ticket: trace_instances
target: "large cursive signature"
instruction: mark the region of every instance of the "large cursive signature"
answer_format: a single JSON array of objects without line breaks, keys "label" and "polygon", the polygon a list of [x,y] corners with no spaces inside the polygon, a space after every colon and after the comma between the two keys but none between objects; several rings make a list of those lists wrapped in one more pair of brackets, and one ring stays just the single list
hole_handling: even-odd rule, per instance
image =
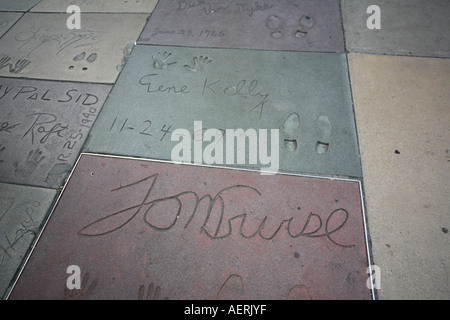
[{"label": "large cursive signature", "polygon": [[63,33],[55,33],[51,34],[49,31],[40,27],[36,29],[20,33],[15,36],[15,40],[21,44],[18,49],[27,52],[26,57],[28,57],[35,51],[42,47],[48,47],[55,44],[58,51],[55,53],[58,55],[66,49],[77,48],[93,45],[99,41],[99,32],[94,30],[80,30],[70,31]]},{"label": "large cursive signature", "polygon": [[[189,218],[183,227],[184,229],[188,228],[196,215],[200,215],[200,208],[206,208],[206,214],[202,224],[198,231],[213,240],[225,239],[233,234],[233,225],[237,226],[235,220],[240,222],[238,233],[245,239],[259,237],[264,240],[274,239],[282,230],[286,230],[289,237],[294,238],[304,237],[315,238],[326,237],[334,244],[341,247],[354,247],[354,245],[343,244],[333,239],[332,235],[343,228],[347,222],[349,217],[348,211],[342,208],[337,209],[331,212],[324,221],[318,214],[310,212],[302,226],[295,225],[294,215],[281,221],[275,229],[269,232],[266,230],[268,218],[267,214],[259,221],[255,231],[250,233],[247,230],[256,228],[249,221],[252,217],[243,207],[239,214],[231,214],[226,209],[226,199],[236,199],[245,191],[252,193],[259,198],[263,195],[256,188],[246,185],[233,185],[222,189],[214,196],[208,194],[201,197],[194,191],[186,191],[170,196],[151,200],[159,174],[155,174],[136,182],[113,189],[111,192],[115,192],[141,184],[149,185],[143,201],[139,204],[113,213],[99,219],[82,228],[78,233],[79,236],[95,237],[110,234],[117,231],[125,226],[142,212],[143,222],[150,228],[158,231],[167,231],[173,228],[179,220],[180,216],[186,212],[186,208],[183,208],[187,197],[193,198],[190,202]],[[164,214],[164,223],[154,217],[157,209],[162,207]],[[301,230],[295,233],[293,229]],[[214,225],[211,229],[211,220]]]}]

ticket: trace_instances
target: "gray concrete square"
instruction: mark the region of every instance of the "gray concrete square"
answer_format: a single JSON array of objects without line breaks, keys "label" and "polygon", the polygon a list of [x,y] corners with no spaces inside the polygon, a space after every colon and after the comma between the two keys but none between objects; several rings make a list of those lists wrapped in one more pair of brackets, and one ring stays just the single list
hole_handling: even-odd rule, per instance
[{"label": "gray concrete square", "polygon": [[14,24],[22,15],[22,13],[10,12],[0,12],[0,37],[2,37]]},{"label": "gray concrete square", "polygon": [[[395,1],[383,0],[343,0],[341,4],[347,50],[350,52],[403,55],[434,57],[450,57],[450,13],[450,1],[446,0],[399,0]],[[371,5],[377,5],[380,10],[380,29],[369,29],[366,24],[368,19],[373,16],[373,12],[366,14],[367,8]]]},{"label": "gray concrete square", "polygon": [[79,7],[82,13],[91,12],[120,13],[151,13],[159,0],[81,0],[42,0],[39,4],[32,8],[31,12],[66,12],[68,7],[72,5],[75,5]]},{"label": "gray concrete square", "polygon": [[49,210],[56,194],[56,190],[0,183],[0,288],[0,297],[6,295],[9,287],[13,279],[28,251],[33,241],[40,230],[41,225]]},{"label": "gray concrete square", "polygon": [[0,0],[0,11],[16,11],[25,12],[29,10],[34,6],[42,0]]},{"label": "gray concrete square", "polygon": [[0,78],[0,181],[52,188],[59,188],[74,164],[93,124],[101,109],[112,86],[75,83],[66,83],[46,81]]},{"label": "gray concrete square", "polygon": [[128,48],[136,41],[146,22],[147,14],[104,14],[86,13],[81,15],[81,29],[68,29],[67,20],[70,16],[64,13],[26,13],[0,40],[0,76],[40,79],[76,81],[102,83],[114,83],[119,73]]}]

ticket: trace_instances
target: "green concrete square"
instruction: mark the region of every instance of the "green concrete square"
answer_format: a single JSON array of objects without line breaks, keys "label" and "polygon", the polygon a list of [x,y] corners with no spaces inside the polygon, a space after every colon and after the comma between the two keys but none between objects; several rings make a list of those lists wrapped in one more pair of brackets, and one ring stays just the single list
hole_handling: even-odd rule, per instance
[{"label": "green concrete square", "polygon": [[[266,130],[268,142],[277,137],[274,130],[278,130],[278,138],[269,144],[268,150],[279,151],[279,169],[288,171],[361,177],[361,172],[346,60],[345,54],[240,50],[236,49],[214,49],[155,46],[137,46],[128,62],[92,130],[85,151],[172,160],[172,151],[183,139],[175,129],[185,129],[190,138],[192,150],[190,162],[200,162],[201,151],[195,153],[194,146],[202,141],[202,133],[207,129],[215,129],[218,134],[229,129],[253,130],[261,137],[259,129]],[[222,162],[206,163],[220,165],[247,166],[259,168],[267,168],[260,155],[255,164],[252,160],[255,154],[249,153],[250,143],[246,146],[246,163],[239,162],[236,156],[238,143],[234,145],[235,161],[226,161],[227,153],[234,151],[225,147],[228,140],[224,138]],[[194,127],[194,121],[201,121],[202,128]],[[202,146],[205,151],[209,144],[204,139]],[[220,136],[216,141],[220,145]]]}]

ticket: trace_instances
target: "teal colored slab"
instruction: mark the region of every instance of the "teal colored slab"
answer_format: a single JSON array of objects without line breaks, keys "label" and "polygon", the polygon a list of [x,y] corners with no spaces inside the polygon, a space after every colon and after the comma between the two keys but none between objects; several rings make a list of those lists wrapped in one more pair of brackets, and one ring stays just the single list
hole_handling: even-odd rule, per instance
[{"label": "teal colored slab", "polygon": [[344,42],[339,1],[335,0],[267,0],[251,1],[229,0],[168,0],[159,2],[140,38],[139,43],[148,44],[207,47],[261,49],[274,50],[310,51],[331,52],[344,52]]},{"label": "teal colored slab", "polygon": [[[345,54],[331,53],[282,52],[230,49],[215,49],[150,46],[137,46],[121,75],[93,128],[85,150],[93,152],[172,160],[172,150],[185,140],[179,134],[188,139],[192,150],[190,162],[202,163],[206,148],[214,156],[211,143],[201,138],[208,128],[218,135],[228,129],[252,130],[260,143],[263,136],[259,129],[265,130],[268,142],[262,146],[278,151],[280,170],[361,177],[361,171],[348,78],[346,58]],[[269,164],[257,153],[264,149],[258,146],[250,150],[250,141],[245,148],[245,161],[239,161],[236,155],[238,143],[234,143],[234,149],[226,147],[228,139],[223,137],[222,156],[218,153],[213,164],[264,168],[273,167],[275,160]],[[226,157],[234,151],[234,159],[230,162]],[[193,126],[195,121],[201,121],[201,128]],[[194,144],[203,151],[194,152]],[[217,146],[222,142],[218,136]],[[251,159],[257,155],[256,162]]]},{"label": "teal colored slab", "polygon": [[[341,4],[347,50],[351,52],[404,55],[435,57],[450,57],[450,13],[450,0],[431,0],[427,1],[415,0],[399,0],[395,1],[381,0],[343,0]],[[380,29],[369,29],[366,22],[373,14],[372,10],[367,14],[367,8],[371,5],[377,5],[380,10]]]},{"label": "teal colored slab", "polygon": [[2,37],[14,24],[22,15],[22,13],[10,12],[0,12],[0,37]]},{"label": "teal colored slab", "polygon": [[0,298],[5,294],[9,286],[28,251],[31,244],[50,208],[56,194],[56,190],[15,185],[0,183]]},{"label": "teal colored slab", "polygon": [[0,0],[0,11],[18,11],[25,12],[29,10],[34,6],[40,2],[42,0]]}]

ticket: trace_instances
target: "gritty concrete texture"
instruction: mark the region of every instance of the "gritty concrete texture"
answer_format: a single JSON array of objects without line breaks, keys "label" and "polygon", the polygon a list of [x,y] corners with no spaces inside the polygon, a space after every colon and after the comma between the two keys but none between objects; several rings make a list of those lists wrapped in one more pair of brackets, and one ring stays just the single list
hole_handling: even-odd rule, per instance
[{"label": "gritty concrete texture", "polygon": [[379,294],[381,299],[447,299],[450,295],[450,238],[448,231],[450,224],[449,210],[450,206],[450,161],[450,105],[450,60],[440,59],[349,54],[349,62],[362,160],[366,201],[375,262],[381,269],[381,287]]},{"label": "gritty concrete texture", "polygon": [[25,12],[32,8],[35,5],[41,1],[42,0],[0,0],[0,11],[16,11]]},{"label": "gritty concrete texture", "polygon": [[43,0],[30,11],[35,12],[66,12],[68,7],[71,5],[76,5],[80,8],[82,13],[94,12],[119,13],[151,13],[159,0],[81,0]]},{"label": "gritty concrete texture", "polygon": [[53,188],[59,188],[74,164],[93,124],[101,109],[112,86],[87,84],[0,78],[0,181]]},{"label": "gritty concrete texture", "polygon": [[[11,296],[12,299],[138,299],[146,296],[155,297],[157,288],[159,297],[173,299],[370,299],[371,295],[366,285],[367,257],[359,182],[284,175],[263,176],[258,172],[242,171],[88,155],[83,154],[41,238]],[[85,285],[79,290],[69,291],[66,287],[67,277],[66,268],[71,265],[78,265]]]},{"label": "gritty concrete texture", "polygon": [[219,0],[204,1],[194,0],[170,0],[159,2],[149,22],[141,36],[139,42],[145,44],[173,45],[211,47],[263,49],[331,52],[344,52],[344,43],[339,4],[338,0],[323,0],[319,1],[309,0],[302,1],[292,0],[271,0],[257,1]]},{"label": "gritty concrete texture", "polygon": [[14,185],[0,183],[0,284],[0,297],[7,294],[8,288],[30,247],[36,235],[40,229],[41,224],[46,216],[56,194],[55,190]]},{"label": "gritty concrete texture", "polygon": [[22,15],[22,13],[4,12],[0,12],[0,37],[4,35],[14,24]]},{"label": "gritty concrete texture", "polygon": [[[174,151],[187,142],[192,155],[186,157],[187,162],[240,166],[245,165],[257,168],[273,168],[274,162],[261,161],[261,154],[268,154],[255,142],[237,150],[237,141],[228,148],[226,129],[253,130],[263,147],[279,155],[279,170],[360,177],[361,173],[345,55],[336,53],[311,53],[218,49],[147,46],[137,46],[122,73],[93,129],[85,151],[172,160],[179,160],[171,156],[186,153]],[[211,144],[203,134],[208,129],[216,129],[215,148],[223,153],[210,161],[204,155],[214,154]],[[265,130],[267,140],[263,140],[259,129]],[[245,161],[239,161],[238,152],[245,155]],[[292,113],[298,114],[296,120],[291,122]],[[231,161],[227,158],[233,151],[235,155]],[[197,145],[204,149],[197,150]]]},{"label": "gritty concrete texture", "polygon": [[[341,4],[347,50],[351,52],[382,54],[409,55],[435,57],[450,57],[450,14],[450,0],[431,0],[427,1],[417,0],[399,0],[395,1],[383,0],[342,0]],[[367,29],[366,22],[373,13],[367,14],[367,8],[371,5],[377,5],[381,11],[381,29]]]},{"label": "gritty concrete texture", "polygon": [[[67,14],[50,14],[26,13],[14,26],[9,32],[0,39],[0,76],[60,80],[72,80],[88,82],[113,83],[117,78],[127,45],[135,42],[146,21],[147,15],[143,14],[123,14],[119,15],[107,14],[83,14],[81,29],[69,30],[66,25],[67,21]],[[6,63],[3,59],[9,59]]]}]

